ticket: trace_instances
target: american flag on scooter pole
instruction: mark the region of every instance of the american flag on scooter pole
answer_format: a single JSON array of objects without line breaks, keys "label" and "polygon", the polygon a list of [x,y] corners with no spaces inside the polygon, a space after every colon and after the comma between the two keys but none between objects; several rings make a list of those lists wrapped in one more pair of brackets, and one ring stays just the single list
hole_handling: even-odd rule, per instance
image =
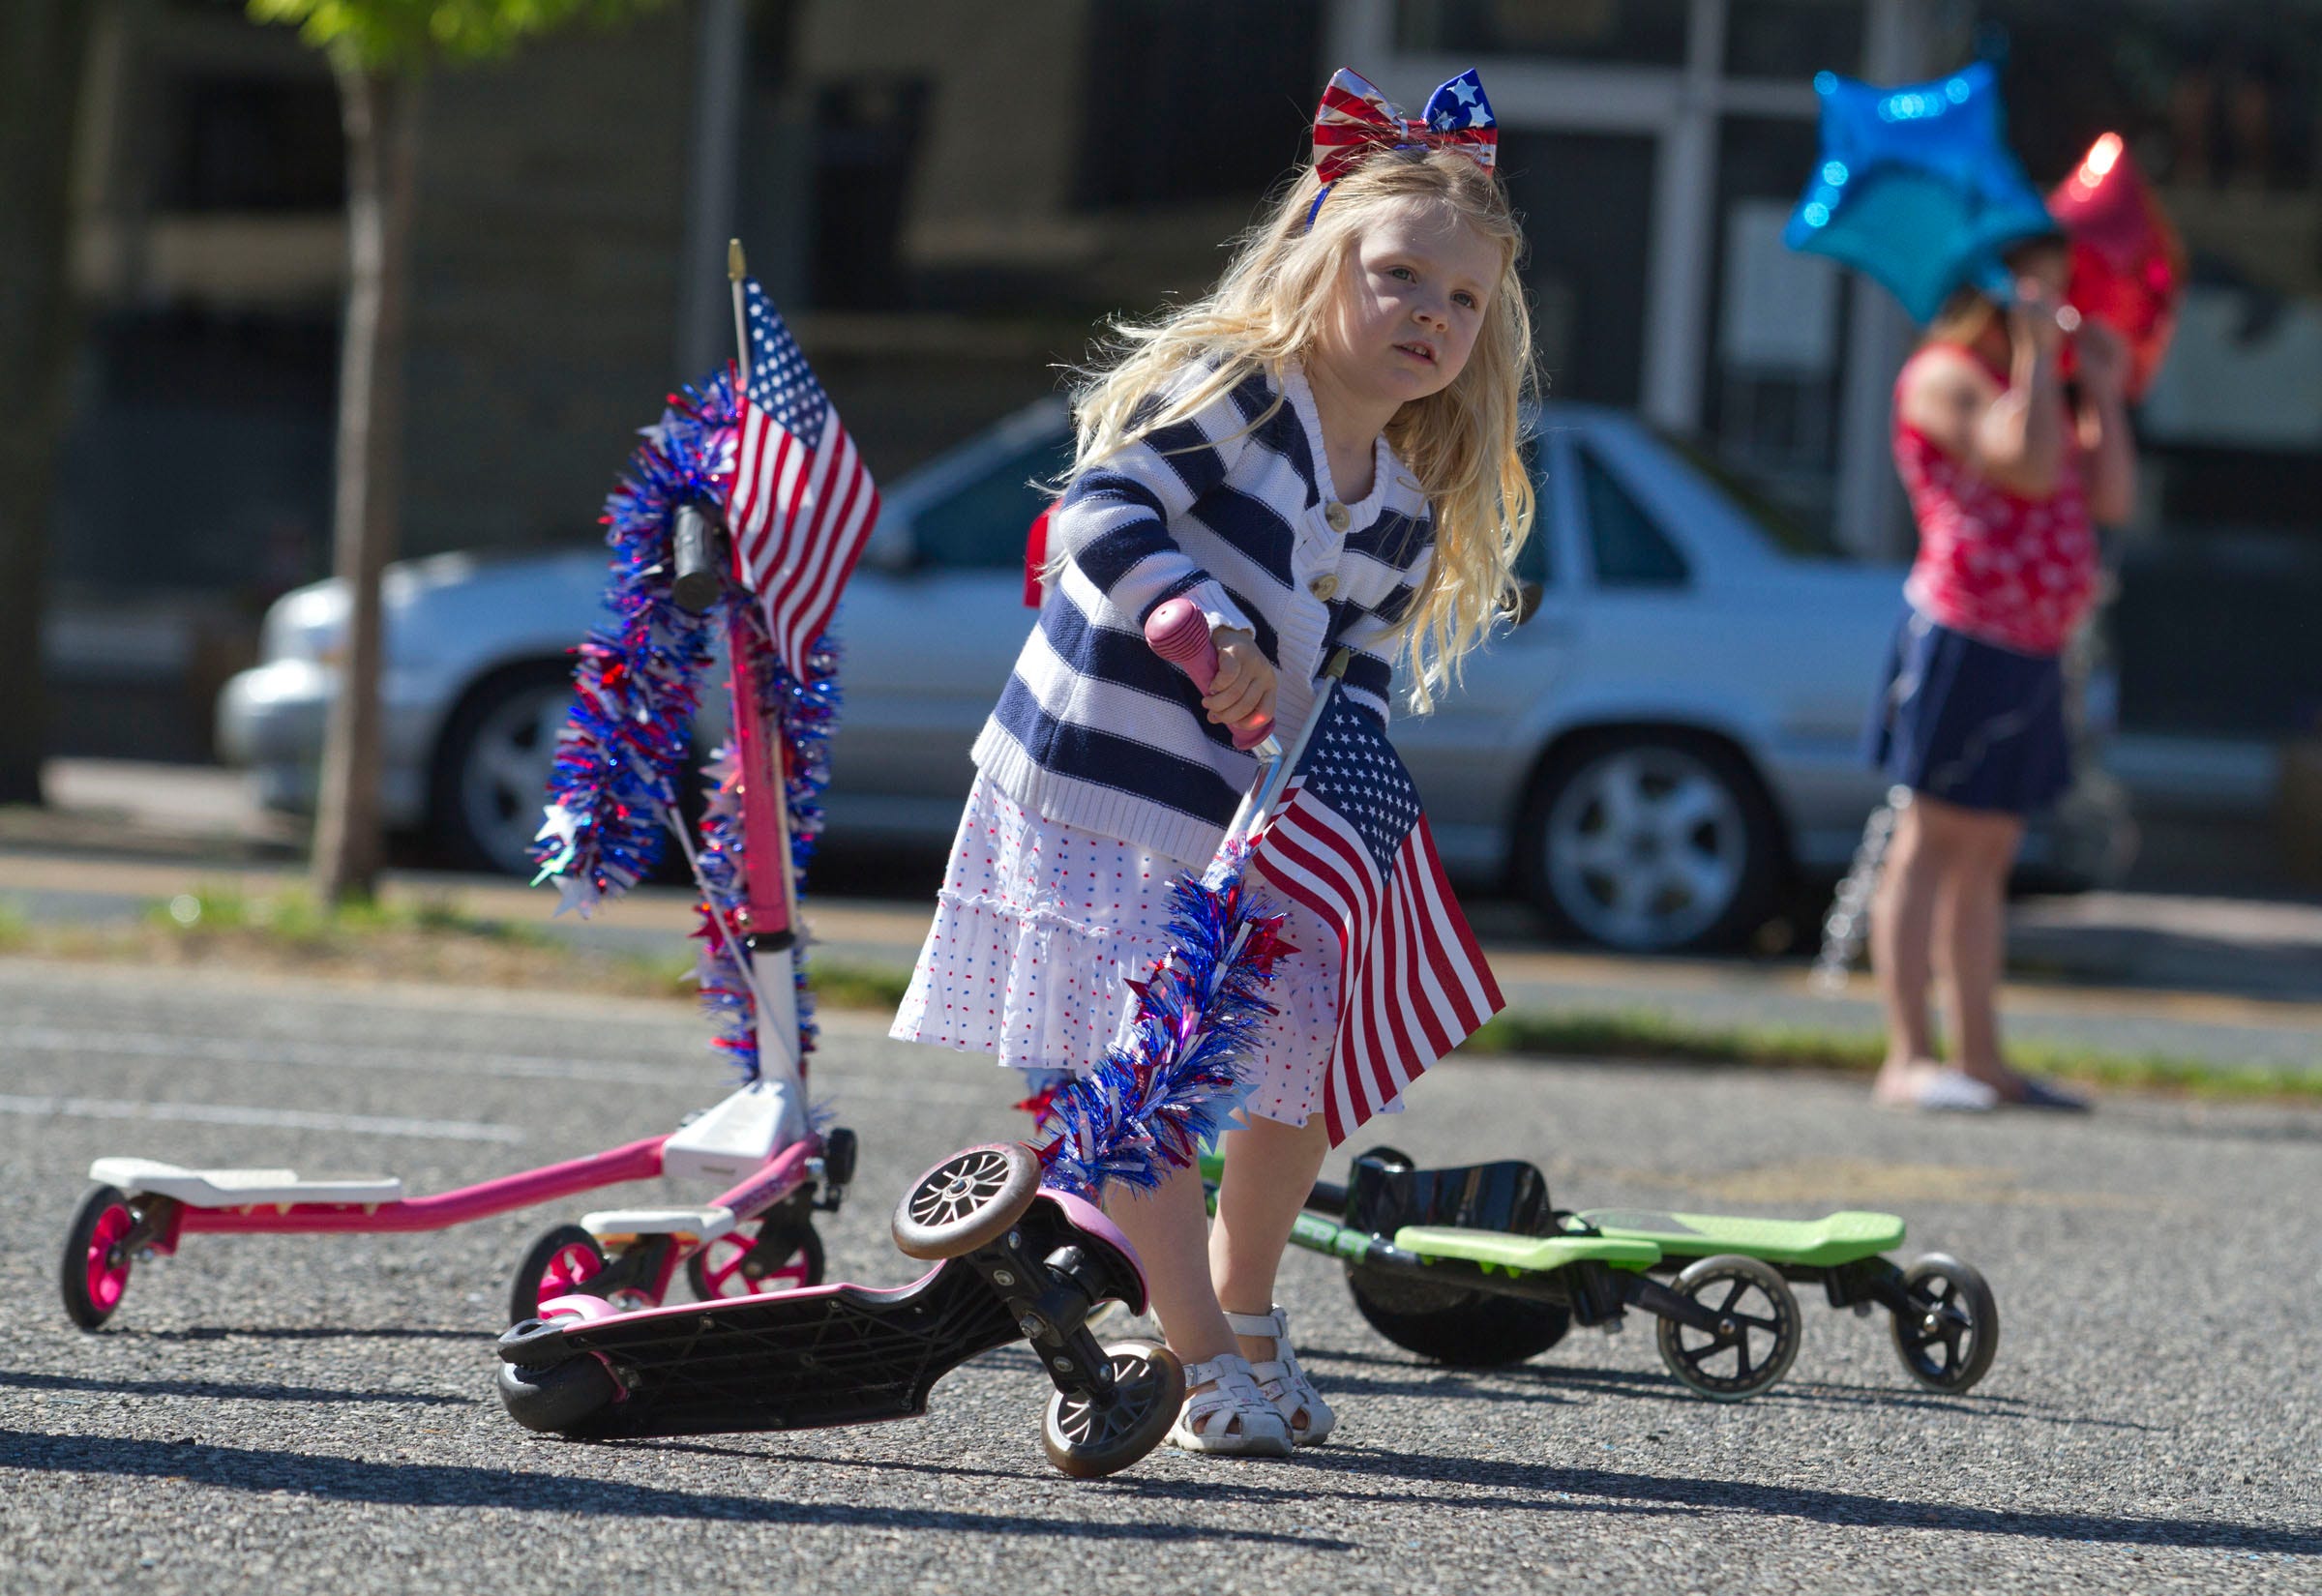
[{"label": "american flag on scooter pole", "polygon": [[763,606],[773,646],[793,680],[808,681],[807,656],[829,628],[842,591],[877,521],[880,498],[834,407],[774,306],[755,278],[744,278],[738,286],[745,312],[745,387],[735,463],[728,499],[728,522],[744,576]]},{"label": "american flag on scooter pole", "polygon": [[1324,1109],[1332,1146],[1390,1103],[1429,1065],[1446,1055],[1505,1004],[1446,879],[1414,783],[1376,713],[1351,700],[1334,679],[1276,813],[1250,851],[1250,861],[1281,892],[1314,911],[1338,931],[1342,953],[1340,1020],[1324,1091]]}]

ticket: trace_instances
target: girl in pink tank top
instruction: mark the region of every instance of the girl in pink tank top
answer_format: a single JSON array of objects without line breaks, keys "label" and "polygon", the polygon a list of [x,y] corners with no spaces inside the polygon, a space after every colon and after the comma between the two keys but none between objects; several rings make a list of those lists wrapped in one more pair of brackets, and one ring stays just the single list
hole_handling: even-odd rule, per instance
[{"label": "girl in pink tank top", "polygon": [[2042,500],[2005,486],[1947,450],[1902,417],[1903,397],[1922,363],[1963,356],[1980,364],[2004,396],[2011,375],[1970,346],[1929,343],[1915,354],[1897,377],[1893,454],[1919,527],[1920,547],[1904,592],[1914,610],[1954,631],[2025,654],[2059,656],[2095,598],[2099,551],[2088,513],[2078,449],[2067,449],[2058,466],[2053,491]]},{"label": "girl in pink tank top", "polygon": [[[2074,334],[2080,392],[2075,402],[2059,375],[2067,256],[2061,238],[2042,238],[2010,253],[2018,301],[2005,310],[1971,287],[1955,293],[1897,378],[1893,452],[1917,519],[1920,546],[1905,589],[1908,606],[1872,716],[1873,757],[1896,787],[1906,789],[1872,911],[1871,953],[1888,1020],[1889,1050],[1874,1090],[1882,1103],[1924,1108],[2086,1107],[2079,1100],[2009,1068],[2000,1046],[1994,1002],[2003,958],[2005,887],[2029,815],[2062,794],[2070,779],[2060,654],[2094,602],[2099,558],[2092,522],[2125,518],[2133,497],[2134,462],[2124,396],[2126,349],[2113,331],[2092,321]],[[1936,1055],[1926,993],[1938,966],[1950,1020],[1951,1060]]]}]

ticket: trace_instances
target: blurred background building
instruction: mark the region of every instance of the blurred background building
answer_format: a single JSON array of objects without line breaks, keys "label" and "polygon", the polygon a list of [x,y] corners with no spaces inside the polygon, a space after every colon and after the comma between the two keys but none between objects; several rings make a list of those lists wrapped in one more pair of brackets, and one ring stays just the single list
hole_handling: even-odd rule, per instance
[{"label": "blurred background building", "polygon": [[[1095,319],[1201,289],[1265,188],[1301,157],[1311,105],[1330,67],[1352,64],[1410,104],[1464,66],[1480,67],[1503,125],[1502,166],[1529,222],[1542,363],[1557,396],[1634,408],[1829,544],[1862,558],[1901,557],[1911,535],[1888,454],[1888,395],[1913,330],[1885,295],[1778,243],[1816,143],[1811,74],[1824,67],[1886,81],[1935,74],[2004,40],[2011,134],[2036,181],[2052,186],[2101,131],[2121,131],[2188,239],[2194,275],[2172,357],[2138,417],[2147,466],[2138,515],[2118,535],[2119,769],[2151,807],[2252,814],[2272,797],[2278,746],[2322,719],[2322,0],[691,0],[616,36],[564,35],[503,66],[435,78],[423,124],[403,553],[584,543],[600,497],[659,394],[729,351],[723,240],[739,233],[879,474],[889,478],[1041,392],[1087,350]],[[249,24],[237,0],[92,0],[101,13],[76,151],[74,281],[90,311],[54,524],[50,660],[57,752],[202,758],[216,686],[252,656],[263,604],[324,570],[343,230],[338,99],[321,63],[285,32]]]}]

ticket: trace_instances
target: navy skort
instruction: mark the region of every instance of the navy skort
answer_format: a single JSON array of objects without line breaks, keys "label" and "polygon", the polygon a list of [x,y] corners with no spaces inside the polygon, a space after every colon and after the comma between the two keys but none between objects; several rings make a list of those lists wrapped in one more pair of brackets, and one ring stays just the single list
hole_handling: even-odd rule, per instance
[{"label": "navy skort", "polygon": [[1960,807],[2027,816],[2056,800],[2070,785],[2070,752],[2064,712],[2064,680],[2056,657],[2024,654],[1973,638],[1908,609],[1898,627],[1867,730],[1868,758],[1894,783]]}]

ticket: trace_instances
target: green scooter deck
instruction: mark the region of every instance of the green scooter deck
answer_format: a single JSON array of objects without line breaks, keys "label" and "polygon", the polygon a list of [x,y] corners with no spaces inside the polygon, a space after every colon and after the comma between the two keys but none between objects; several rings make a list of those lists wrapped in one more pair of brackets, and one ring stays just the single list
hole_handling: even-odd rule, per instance
[{"label": "green scooter deck", "polygon": [[1643,1270],[1659,1261],[1661,1250],[1650,1241],[1624,1237],[1574,1235],[1539,1237],[1446,1227],[1405,1227],[1394,1232],[1394,1246],[1428,1260],[1458,1259],[1514,1274],[1546,1272],[1590,1259],[1630,1270]]},{"label": "green scooter deck", "polygon": [[1814,1222],[1628,1209],[1604,1209],[1574,1213],[1572,1222],[1590,1227],[1605,1237],[1649,1243],[1670,1256],[1693,1257],[1720,1254],[1742,1254],[1775,1264],[1829,1267],[1867,1258],[1903,1243],[1905,1223],[1897,1216],[1864,1211],[1840,1211]]}]

